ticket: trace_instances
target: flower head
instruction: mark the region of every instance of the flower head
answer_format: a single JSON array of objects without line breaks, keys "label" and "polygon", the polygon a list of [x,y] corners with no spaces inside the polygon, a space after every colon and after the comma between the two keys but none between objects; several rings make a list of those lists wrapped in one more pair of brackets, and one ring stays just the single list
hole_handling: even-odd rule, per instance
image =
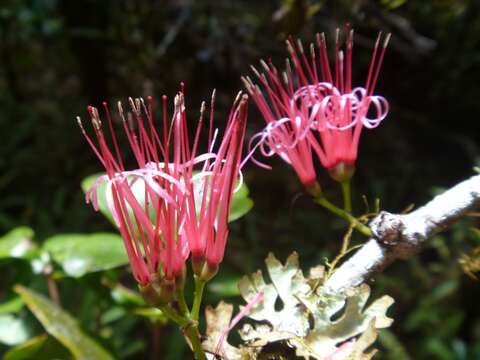
[{"label": "flower head", "polygon": [[[205,105],[203,104],[193,143],[190,145],[183,90],[175,96],[175,109],[171,123],[167,119],[167,98],[163,96],[163,132],[158,132],[154,123],[151,97],[146,104],[142,99],[129,99],[130,111],[125,113],[122,103],[118,102],[118,112],[131,149],[136,161],[136,169],[125,170],[108,106],[103,103],[108,126],[102,125],[98,110],[92,106],[88,108],[95,135],[96,143],[86,132],[79,118],[78,122],[86,139],[106,170],[106,175],[99,178],[87,194],[87,199],[98,209],[97,188],[103,182],[107,183],[107,205],[122,236],[135,278],[141,286],[146,286],[159,277],[168,281],[175,281],[183,276],[184,264],[190,253],[200,253],[218,264],[222,259],[228,232],[227,221],[232,194],[238,174],[246,117],[246,97],[237,100],[231,112],[224,135],[218,150],[214,153],[216,133],[212,137],[212,115],[210,121],[208,151],[198,155],[200,134],[204,121]],[[196,195],[200,185],[204,191],[200,201]],[[110,141],[106,141],[109,132]]]},{"label": "flower head", "polygon": [[382,97],[373,94],[390,35],[386,36],[384,42],[380,45],[381,33],[377,37],[365,86],[352,88],[352,79],[353,30],[347,30],[345,38],[345,49],[341,50],[339,30],[337,28],[335,44],[335,59],[331,67],[328,57],[326,40],[324,34],[317,34],[316,45],[311,44],[307,54],[301,41],[294,42],[291,38],[287,40],[287,46],[290,57],[287,61],[285,70],[281,75],[273,64],[260,61],[265,72],[261,73],[253,68],[260,85],[255,84],[249,77],[244,78],[247,89],[256,103],[267,123],[265,130],[259,136],[263,155],[277,154],[293,166],[302,182],[306,185],[315,178],[311,156],[312,152],[317,155],[321,163],[333,177],[341,181],[344,176],[351,176],[357,156],[358,143],[363,127],[372,128],[378,126],[388,113],[388,102]]}]

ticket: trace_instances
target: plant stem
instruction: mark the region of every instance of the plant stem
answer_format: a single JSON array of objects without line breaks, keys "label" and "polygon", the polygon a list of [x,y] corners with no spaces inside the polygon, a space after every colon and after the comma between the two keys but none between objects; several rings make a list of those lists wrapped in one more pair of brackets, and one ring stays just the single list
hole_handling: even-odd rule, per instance
[{"label": "plant stem", "polygon": [[206,282],[195,275],[194,277],[195,281],[195,287],[194,300],[191,313],[193,321],[198,321],[200,308],[203,296],[203,292]]},{"label": "plant stem", "polygon": [[178,290],[176,291],[177,295],[177,299],[179,307],[181,312],[184,316],[189,317],[190,315],[190,313],[187,305],[186,302],[184,294],[184,287],[182,286],[176,289]]},{"label": "plant stem", "polygon": [[47,283],[49,295],[51,299],[57,306],[61,307],[60,295],[59,292],[57,284],[51,272],[51,271],[47,273],[46,274]]},{"label": "plant stem", "polygon": [[371,237],[372,233],[369,227],[363,224],[357,219],[348,212],[340,208],[333,204],[329,201],[322,195],[315,198],[315,202],[333,213],[349,222],[358,231],[367,237]]},{"label": "plant stem", "polygon": [[168,305],[164,305],[159,307],[166,317],[175,322],[179,325],[183,327],[185,327],[189,325],[190,324],[189,320],[183,317],[178,314],[171,308]]},{"label": "plant stem", "polygon": [[[201,344],[200,337],[198,330],[198,321],[185,317],[180,316],[179,314],[167,305],[163,305],[165,306],[160,306],[160,308],[167,318],[171,319],[179,325],[182,329],[184,334],[190,341],[196,360],[206,360],[206,356]],[[202,293],[204,283],[202,280]],[[200,298],[199,304],[201,301],[201,295]],[[188,314],[185,316],[189,316]]]},{"label": "plant stem", "polygon": [[196,360],[205,360],[207,359],[204,351],[201,345],[200,338],[197,325],[192,325],[185,328],[185,333],[189,340],[190,340],[195,357]]},{"label": "plant stem", "polygon": [[351,197],[350,184],[350,180],[346,180],[342,182],[341,183],[342,190],[344,201],[344,210],[349,213],[351,214],[352,212]]},{"label": "plant stem", "polygon": [[348,253],[349,249],[350,242],[353,230],[353,224],[350,224],[350,225],[344,237],[343,238],[342,244],[340,252],[334,259],[330,264],[328,270],[326,277],[327,278],[329,278],[331,274],[340,260]]}]

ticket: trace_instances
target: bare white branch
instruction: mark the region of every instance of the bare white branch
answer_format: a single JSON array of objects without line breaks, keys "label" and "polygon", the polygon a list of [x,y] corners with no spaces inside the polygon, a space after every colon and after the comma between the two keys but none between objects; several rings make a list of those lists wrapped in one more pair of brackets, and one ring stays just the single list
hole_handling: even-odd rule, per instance
[{"label": "bare white branch", "polygon": [[352,286],[357,286],[369,279],[374,274],[380,271],[397,259],[407,259],[417,253],[425,242],[434,235],[448,228],[452,223],[465,216],[468,212],[480,207],[480,174],[460,183],[438,196],[422,207],[410,213],[401,215],[382,212],[369,224],[374,236],[367,243],[337,269],[328,280],[326,284],[331,290],[337,292]]}]

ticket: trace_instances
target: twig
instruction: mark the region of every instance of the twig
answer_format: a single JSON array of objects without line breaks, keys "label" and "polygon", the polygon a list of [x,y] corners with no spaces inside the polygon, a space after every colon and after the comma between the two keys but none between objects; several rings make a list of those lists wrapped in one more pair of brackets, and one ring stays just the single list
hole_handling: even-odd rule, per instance
[{"label": "twig", "polygon": [[54,303],[61,308],[61,304],[59,292],[57,284],[51,272],[47,272],[49,273],[45,273],[45,274],[47,281],[48,290],[49,296],[53,302]]},{"label": "twig", "polygon": [[370,224],[373,235],[366,244],[336,270],[328,280],[325,285],[335,292],[339,292],[346,288],[360,285],[376,273],[381,271],[395,260],[400,259],[408,259],[417,253],[425,242],[436,234],[446,229],[459,219],[466,216],[470,212],[480,207],[480,174],[458,184],[432,200],[424,206],[408,214],[393,214],[382,211]]}]

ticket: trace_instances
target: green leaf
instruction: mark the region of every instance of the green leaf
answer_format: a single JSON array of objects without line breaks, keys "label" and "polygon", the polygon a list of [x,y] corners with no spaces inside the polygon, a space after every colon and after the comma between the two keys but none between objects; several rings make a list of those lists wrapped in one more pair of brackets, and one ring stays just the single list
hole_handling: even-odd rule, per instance
[{"label": "green leaf", "polygon": [[34,252],[36,248],[36,245],[33,241],[34,231],[27,227],[19,227],[12,230],[2,237],[0,239],[0,258],[29,258]]},{"label": "green leaf", "polygon": [[180,331],[175,331],[170,334],[168,343],[164,345],[164,359],[167,360],[176,360],[185,358],[185,352],[191,350],[187,348],[187,344],[185,340]]},{"label": "green leaf", "polygon": [[17,296],[14,297],[2,303],[0,303],[0,314],[4,314],[17,313],[23,308],[24,304],[21,298]]},{"label": "green leaf", "polygon": [[[244,181],[238,190],[233,193],[230,206],[230,210],[228,218],[228,222],[232,222],[240,218],[250,211],[253,206],[253,200],[248,197],[249,191],[247,186]],[[200,211],[200,204],[202,203],[203,195],[204,181],[209,179],[204,177],[194,182],[194,194],[196,202],[197,209],[196,210],[198,215]],[[207,200],[211,194],[208,193],[207,192]],[[197,174],[196,170],[193,174]]]},{"label": "green leaf", "polygon": [[[97,188],[97,197],[99,210],[111,223],[115,225],[113,217],[107,205],[106,196],[106,192],[107,186],[105,182],[101,182]],[[97,178],[106,174],[102,173],[99,173],[86,177],[81,183],[81,187],[85,194],[91,188]]]},{"label": "green leaf", "polygon": [[137,315],[145,317],[153,321],[157,321],[161,323],[167,323],[167,319],[161,310],[156,308],[150,307],[142,307],[134,310],[133,313]]},{"label": "green leaf", "polygon": [[43,334],[28,340],[9,349],[4,355],[3,360],[61,360],[73,360],[74,358],[70,351],[53,337],[47,335],[49,334]]},{"label": "green leaf", "polygon": [[114,301],[119,304],[125,306],[140,306],[145,305],[145,302],[140,294],[140,293],[127,288],[120,284],[116,284],[111,290],[111,295]]},{"label": "green leaf", "polygon": [[249,196],[249,191],[245,183],[243,183],[239,190],[233,194],[231,206],[228,221],[232,222],[240,218],[246,214],[252,209],[253,205],[253,201]]},{"label": "green leaf", "polygon": [[0,315],[0,343],[8,345],[15,345],[23,342],[27,340],[30,336],[30,330],[26,322],[19,318],[15,316],[10,314]]},{"label": "green leaf", "polygon": [[6,352],[2,360],[27,360],[36,358],[35,356],[43,346],[48,338],[48,335],[44,334],[39,336],[32,338],[27,341],[20,344]]},{"label": "green leaf", "polygon": [[[114,306],[109,308],[102,312],[101,319],[101,323],[104,327],[105,326],[118,321],[125,317],[126,315],[126,309],[122,307],[118,306]],[[108,328],[103,328],[102,331],[104,331]]]},{"label": "green leaf", "polygon": [[88,273],[105,270],[124,265],[128,263],[128,258],[124,248],[122,239],[118,234],[104,233],[95,233],[93,234],[63,234],[54,236],[46,240],[44,244],[44,250],[48,252],[54,260],[60,264],[67,275],[74,277],[80,277]]},{"label": "green leaf", "polygon": [[411,360],[406,349],[395,334],[391,331],[387,329],[382,329],[379,333],[379,341],[385,349],[385,356],[387,360]]},{"label": "green leaf", "polygon": [[238,283],[240,279],[238,276],[232,275],[226,276],[222,274],[218,274],[215,278],[208,282],[208,288],[209,292],[217,295],[221,297],[229,297],[241,295],[238,288]]},{"label": "green leaf", "polygon": [[35,292],[22,286],[16,286],[15,290],[22,298],[28,307],[42,324],[47,332],[58,340],[66,347],[70,350],[77,360],[89,360],[93,359],[100,360],[113,360],[113,358],[109,353],[83,332],[73,317],[56,305],[42,295]]},{"label": "green leaf", "polygon": [[43,250],[44,251],[39,251],[36,256],[32,259],[31,260],[30,264],[32,269],[35,274],[44,274],[49,271],[50,271],[51,267],[51,257],[49,253]]}]

